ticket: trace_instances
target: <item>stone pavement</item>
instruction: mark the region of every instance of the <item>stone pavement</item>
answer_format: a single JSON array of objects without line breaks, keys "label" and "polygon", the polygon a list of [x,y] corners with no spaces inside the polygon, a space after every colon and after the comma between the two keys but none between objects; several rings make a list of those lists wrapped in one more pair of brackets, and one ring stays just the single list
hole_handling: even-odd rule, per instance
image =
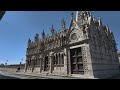
[{"label": "stone pavement", "polygon": [[[4,78],[7,79],[8,77],[8,80],[11,76],[11,80],[13,77],[13,79],[17,78],[15,79],[88,79],[86,78],[82,78],[67,76],[61,76],[53,75],[55,76],[51,75],[45,75],[38,73],[24,73],[24,69],[19,72],[18,71],[17,73],[15,68],[0,68],[0,78],[1,76],[4,80]],[[116,75],[112,77],[106,79],[120,79],[120,74]]]},{"label": "stone pavement", "polygon": [[62,76],[51,76],[53,75],[49,76],[51,75],[48,76],[40,74],[32,73],[24,73],[24,69],[19,72],[16,72],[16,68],[0,68],[0,75],[2,76],[13,77],[21,79],[76,79],[74,78]]},{"label": "stone pavement", "polygon": [[49,75],[45,76],[47,75],[37,74],[35,74],[31,73],[33,74],[29,73],[30,74],[26,73],[22,74],[23,73],[16,73],[18,74],[14,74],[21,77],[24,77],[24,79],[82,79],[80,78],[71,77],[63,76],[54,76],[56,75],[52,76],[54,75]]},{"label": "stone pavement", "polygon": [[[80,78],[76,77],[64,76],[57,76],[53,75],[55,76],[51,75],[46,75],[48,76],[40,74],[28,73],[18,72],[20,73],[13,74],[19,78],[24,79],[89,79],[87,78]],[[107,78],[105,79],[120,79],[120,74],[117,74],[117,75]]]},{"label": "stone pavement", "polygon": [[[52,76],[52,75],[48,75],[49,76],[41,75],[41,74],[26,74],[24,73],[24,74],[22,73],[7,74],[7,73],[1,74],[5,76],[14,77],[14,78],[19,78],[19,79],[78,79],[78,78],[74,78],[74,77],[65,77],[65,76]],[[80,78],[79,78],[80,79]]]},{"label": "stone pavement", "polygon": [[20,70],[20,72],[16,72],[17,69],[15,68],[0,68],[0,73],[1,75],[14,77],[22,79],[82,79],[84,78],[79,78],[75,77],[77,78],[73,77],[62,76],[58,76],[56,75],[57,76],[53,75],[55,76],[51,75],[48,75],[48,76],[44,74],[36,73],[24,73],[24,69]]}]

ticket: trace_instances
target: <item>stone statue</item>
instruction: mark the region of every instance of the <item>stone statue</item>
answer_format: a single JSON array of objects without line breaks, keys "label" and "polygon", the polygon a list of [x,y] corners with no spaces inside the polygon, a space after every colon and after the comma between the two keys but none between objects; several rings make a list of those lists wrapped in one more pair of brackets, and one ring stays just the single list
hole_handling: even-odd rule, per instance
[{"label": "stone statue", "polygon": [[51,56],[55,55],[53,54],[55,53],[51,51],[49,54]]},{"label": "stone statue", "polygon": [[42,54],[41,56],[40,54],[39,58],[43,58]]}]

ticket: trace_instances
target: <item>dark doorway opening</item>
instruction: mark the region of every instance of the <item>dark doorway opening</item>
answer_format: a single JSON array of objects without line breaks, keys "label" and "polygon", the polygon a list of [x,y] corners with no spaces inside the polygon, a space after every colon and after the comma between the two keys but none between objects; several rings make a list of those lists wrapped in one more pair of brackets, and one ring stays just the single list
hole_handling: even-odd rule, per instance
[{"label": "dark doorway opening", "polygon": [[48,57],[45,57],[45,71],[48,71],[49,69],[49,62]]}]

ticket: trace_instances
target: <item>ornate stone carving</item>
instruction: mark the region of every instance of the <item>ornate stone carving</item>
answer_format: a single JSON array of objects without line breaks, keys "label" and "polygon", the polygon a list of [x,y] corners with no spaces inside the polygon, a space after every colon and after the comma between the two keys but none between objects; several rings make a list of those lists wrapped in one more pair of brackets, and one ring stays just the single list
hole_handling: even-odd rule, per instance
[{"label": "ornate stone carving", "polygon": [[51,51],[49,54],[49,56],[53,56],[54,54],[55,53]]},{"label": "ornate stone carving", "polygon": [[[35,41],[28,40],[28,44],[26,56],[27,58],[31,58],[28,63],[29,67],[27,68],[32,68],[33,71],[34,69],[34,63],[37,59],[40,60],[40,72],[45,70],[46,66],[48,69],[50,65],[50,73],[52,73],[52,71],[58,74],[59,73],[60,74],[62,73],[67,74],[71,69],[71,75],[72,73],[72,68],[77,69],[79,70],[76,72],[82,72],[83,74],[83,68],[82,66],[84,66],[84,74],[90,75],[93,76],[93,73],[99,72],[100,71],[101,74],[104,74],[102,70],[107,70],[107,73],[111,74],[112,68],[116,68],[116,72],[117,70],[117,65],[118,61],[117,56],[117,50],[116,43],[114,39],[113,33],[106,27],[102,28],[101,25],[101,20],[97,21],[92,17],[94,16],[90,15],[89,11],[84,11],[80,12],[80,10],[78,13],[80,17],[79,16],[75,22],[74,17],[72,17],[70,25],[69,30],[65,29],[65,22],[63,19],[62,24],[62,28],[61,32],[57,32],[52,25],[51,32],[52,35],[50,36],[46,36],[44,30],[43,31],[42,35],[42,39],[39,39],[37,34],[35,37]],[[64,67],[61,67],[58,63],[59,60],[61,60],[57,58],[62,56],[60,55],[62,55],[64,59],[63,58],[64,63]],[[73,61],[77,61],[79,62],[73,63],[73,66],[71,62],[73,58]],[[74,64],[78,63],[81,65],[74,65]],[[64,52],[63,54],[59,54],[60,52]],[[79,50],[80,52],[82,47],[82,51],[80,54]],[[52,64],[52,59],[54,63],[55,62],[56,63]],[[76,59],[74,60],[74,57],[76,57]],[[71,57],[72,55],[73,53],[73,57]],[[76,67],[76,68],[73,67],[77,66]],[[82,67],[82,71],[81,68],[81,66]],[[74,49],[73,51],[71,50]],[[81,55],[82,52],[82,57]],[[82,61],[79,60],[84,60]],[[69,67],[69,71],[68,69]]]},{"label": "ornate stone carving", "polygon": [[43,56],[42,53],[39,57],[40,59],[44,57]]},{"label": "ornate stone carving", "polygon": [[84,66],[84,73],[87,74],[88,73],[88,69],[87,58],[87,54],[86,47],[82,47],[82,54]]},{"label": "ornate stone carving", "polygon": [[31,59],[34,60],[35,58],[34,54]]}]

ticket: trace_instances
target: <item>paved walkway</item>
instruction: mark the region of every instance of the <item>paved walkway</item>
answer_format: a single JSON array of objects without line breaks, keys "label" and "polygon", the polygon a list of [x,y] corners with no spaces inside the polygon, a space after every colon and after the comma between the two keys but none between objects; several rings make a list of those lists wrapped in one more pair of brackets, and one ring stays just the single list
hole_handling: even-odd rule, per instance
[{"label": "paved walkway", "polygon": [[38,73],[39,74],[33,73],[24,73],[24,69],[22,70],[20,71],[22,72],[16,72],[17,69],[15,68],[0,68],[0,74],[5,76],[18,78],[23,79],[82,79],[80,78],[71,77],[63,76],[57,76],[53,75],[55,76],[51,75],[48,75],[48,76]]},{"label": "paved walkway", "polygon": [[[87,78],[82,78],[72,77],[68,76],[70,77],[66,76],[57,76],[53,75],[55,76],[51,75],[45,75],[38,73],[39,74],[33,73],[24,73],[24,70],[21,70],[21,72],[16,72],[16,69],[11,68],[13,69],[9,68],[10,69],[6,68],[0,68],[0,79],[85,79]],[[116,75],[112,77],[106,79],[120,79],[120,74]]]},{"label": "paved walkway", "polygon": [[9,68],[0,68],[0,79],[10,79],[14,78],[18,79],[16,78],[23,79],[65,79],[65,77],[55,76],[47,76],[39,74],[28,73],[24,73],[24,70],[21,70],[21,72],[16,72],[16,69],[12,68],[7,69]]},{"label": "paved walkway", "polygon": [[[56,76],[48,75],[48,76],[37,74],[24,74],[20,73],[12,74],[8,74],[4,73],[3,75],[3,73],[0,75],[5,76],[7,77],[7,76],[12,78],[13,77],[17,79],[17,78],[22,79],[78,79],[78,78],[70,77],[60,76]],[[8,78],[8,79],[9,79],[10,78]],[[79,79],[80,79],[81,78],[79,78]]]},{"label": "paved walkway", "polygon": [[31,73],[33,74],[28,73],[30,74],[26,73],[28,74],[23,73],[25,74],[18,73],[14,75],[16,75],[22,77],[24,77],[30,79],[82,79],[80,78],[71,77],[65,76],[61,76],[53,75],[55,76],[51,75],[49,75],[45,76],[47,75],[37,74],[35,74]]},{"label": "paved walkway", "polygon": [[16,69],[7,69],[9,68],[4,69],[6,68],[2,69],[0,67],[0,74],[2,78],[3,76],[7,77],[5,76],[13,78],[11,77],[13,77],[21,79],[82,79],[80,78],[71,77],[65,76],[59,76],[55,75],[57,76],[53,75],[55,76],[51,75],[45,75],[38,73],[39,74],[35,73],[24,73],[24,70],[21,70],[21,72],[16,72]]}]

